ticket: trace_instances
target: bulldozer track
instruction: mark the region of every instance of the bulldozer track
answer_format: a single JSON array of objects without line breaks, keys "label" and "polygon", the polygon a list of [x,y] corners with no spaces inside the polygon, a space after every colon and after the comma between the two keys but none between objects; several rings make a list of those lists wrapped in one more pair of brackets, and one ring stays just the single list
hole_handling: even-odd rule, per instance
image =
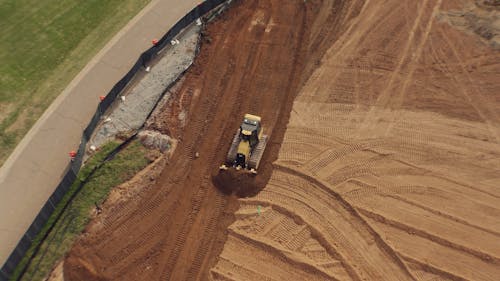
[{"label": "bulldozer track", "polygon": [[191,267],[187,275],[187,280],[195,280],[199,278],[200,269],[205,259],[206,255],[209,251],[209,249],[213,244],[213,240],[212,236],[216,229],[218,223],[217,219],[223,211],[226,205],[223,201],[224,198],[217,196],[215,204],[217,208],[215,212],[216,216],[211,216],[208,221],[207,226],[202,232],[208,234],[203,237],[201,244],[201,247],[199,247],[195,255],[195,258]]},{"label": "bulldozer track", "polygon": [[230,149],[229,150],[227,154],[227,160],[228,164],[231,164],[235,162],[237,152],[237,148],[240,141],[240,130],[239,128],[233,138],[233,140],[231,143]]},{"label": "bulldozer track", "polygon": [[252,152],[252,153],[249,160],[249,167],[252,168],[258,169],[259,165],[260,162],[266,147],[268,140],[268,136],[264,135],[259,142]]}]

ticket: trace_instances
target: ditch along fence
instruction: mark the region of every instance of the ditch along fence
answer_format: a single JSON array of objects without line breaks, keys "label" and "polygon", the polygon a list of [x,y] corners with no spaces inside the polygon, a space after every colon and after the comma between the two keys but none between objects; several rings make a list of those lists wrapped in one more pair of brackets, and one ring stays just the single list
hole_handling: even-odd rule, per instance
[{"label": "ditch along fence", "polygon": [[[40,232],[56,208],[56,207],[68,191],[76,179],[82,165],[84,156],[86,151],[87,144],[103,116],[120,94],[125,90],[127,86],[139,72],[144,71],[147,66],[151,62],[158,56],[160,51],[166,47],[180,32],[191,24],[211,12],[210,19],[216,16],[226,9],[233,0],[206,0],[194,8],[182,18],[169,30],[164,35],[153,47],[142,53],[135,64],[123,78],[119,80],[101,102],[100,102],[96,111],[88,125],[83,132],[78,151],[76,156],[66,169],[66,173],[57,187],[41,209],[36,217],[0,270],[0,281],[5,281],[9,280],[20,262],[24,257],[32,245],[35,238]],[[96,171],[106,162],[110,160],[136,137],[137,133],[142,127],[136,130],[136,132],[107,155],[103,161],[98,165],[83,179],[75,192],[71,196],[32,253],[28,261],[22,269],[16,280],[20,280],[33,258],[38,252],[42,243],[47,237],[56,223],[79,192]],[[158,99],[145,120],[149,119],[159,101],[163,98],[165,94],[183,75],[189,67],[172,82],[168,85]],[[199,44],[195,54],[199,51]]]}]

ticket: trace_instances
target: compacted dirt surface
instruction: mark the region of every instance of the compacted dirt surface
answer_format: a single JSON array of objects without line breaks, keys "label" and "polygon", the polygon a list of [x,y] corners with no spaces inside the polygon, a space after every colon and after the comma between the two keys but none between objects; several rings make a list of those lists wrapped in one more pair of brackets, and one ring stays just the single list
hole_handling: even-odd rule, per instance
[{"label": "compacted dirt surface", "polygon": [[[497,280],[500,275],[500,190],[500,54],[481,36],[454,26],[443,16],[450,11],[470,10],[471,1],[443,0],[403,1],[399,0],[333,1],[250,0],[238,2],[220,19],[208,26],[200,55],[160,117],[150,126],[178,139],[177,148],[160,175],[149,179],[157,182],[130,199],[104,209],[99,221],[91,224],[66,259],[64,266],[65,280]],[[232,174],[217,176],[219,165],[223,162],[231,140],[245,112],[260,115],[270,139],[258,176],[254,179]],[[477,9],[497,9],[482,2]],[[239,190],[240,199],[229,190]]]},{"label": "compacted dirt surface", "polygon": [[230,226],[227,241],[216,265],[211,271],[211,278],[221,280],[498,280],[500,271],[500,54],[483,37],[450,24],[440,16],[451,10],[456,15],[474,1],[412,1],[389,0],[385,1],[365,1],[355,20],[341,22],[347,29],[330,47],[313,73],[304,83],[294,103],[289,124],[270,181],[256,197],[241,199],[236,222]]}]

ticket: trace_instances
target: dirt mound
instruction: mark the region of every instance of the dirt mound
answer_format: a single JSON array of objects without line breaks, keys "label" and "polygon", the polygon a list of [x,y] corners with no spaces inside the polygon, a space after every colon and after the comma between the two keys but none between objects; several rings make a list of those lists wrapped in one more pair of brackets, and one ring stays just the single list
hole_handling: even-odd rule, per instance
[{"label": "dirt mound", "polygon": [[157,149],[161,151],[161,152],[165,152],[168,149],[174,145],[175,140],[169,137],[169,136],[156,131],[144,130],[145,131],[140,131],[137,136],[139,140],[143,145],[149,149]]},{"label": "dirt mound", "polygon": [[267,180],[264,176],[256,175],[244,170],[237,171],[236,169],[229,169],[227,170],[222,170],[212,176],[212,180],[215,186],[225,194],[235,194],[239,197],[247,197],[254,196],[266,186]]}]

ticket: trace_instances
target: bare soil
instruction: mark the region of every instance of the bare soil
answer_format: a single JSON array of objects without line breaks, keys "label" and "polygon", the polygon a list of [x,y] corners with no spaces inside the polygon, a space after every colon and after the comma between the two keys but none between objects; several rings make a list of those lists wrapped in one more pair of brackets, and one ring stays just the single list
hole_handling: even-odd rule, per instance
[{"label": "bare soil", "polygon": [[[179,89],[151,127],[171,134],[179,140],[176,150],[153,186],[140,192],[103,216],[101,228],[90,228],[74,247],[64,264],[65,280],[496,280],[500,274],[500,192],[500,95],[500,54],[477,33],[469,33],[439,19],[438,15],[451,10],[464,10],[471,1],[440,0],[326,1],[240,0],[219,20],[208,26],[200,55]],[[260,115],[270,139],[257,177],[233,172],[218,175],[218,167],[223,162],[232,138],[244,113]]]},{"label": "bare soil", "polygon": [[237,221],[230,226],[227,243],[209,275],[214,280],[497,280],[500,275],[500,190],[500,54],[480,32],[469,32],[437,17],[450,11],[467,11],[474,1],[412,1],[389,0],[385,1],[365,1],[357,18],[339,23],[347,29],[330,47],[301,89],[294,103],[289,124],[271,178],[266,186],[257,196],[240,200],[240,208],[236,213]]},{"label": "bare soil", "polygon": [[[102,228],[89,230],[75,245],[65,262],[64,270],[66,280],[203,280],[207,278],[209,269],[214,265],[226,239],[227,228],[234,220],[234,213],[238,207],[237,196],[226,194],[212,184],[212,176],[217,174],[219,165],[223,163],[232,138],[245,112],[262,116],[265,133],[271,137],[260,165],[262,172],[253,179],[264,185],[272,174],[272,162],[276,159],[286,126],[292,104],[304,75],[304,66],[310,46],[309,30],[320,12],[319,1],[255,1],[239,1],[219,20],[208,26],[200,56],[195,60],[195,65],[187,74],[179,91],[172,96],[174,100],[165,104],[169,109],[164,109],[164,119],[172,122],[158,122],[149,126],[169,134],[178,139],[177,148],[154,187],[138,194],[136,198],[113,209],[113,213],[105,217]],[[182,131],[182,118],[178,117],[183,111],[186,115],[186,125]],[[317,47],[326,50],[326,42],[316,42]]]}]

